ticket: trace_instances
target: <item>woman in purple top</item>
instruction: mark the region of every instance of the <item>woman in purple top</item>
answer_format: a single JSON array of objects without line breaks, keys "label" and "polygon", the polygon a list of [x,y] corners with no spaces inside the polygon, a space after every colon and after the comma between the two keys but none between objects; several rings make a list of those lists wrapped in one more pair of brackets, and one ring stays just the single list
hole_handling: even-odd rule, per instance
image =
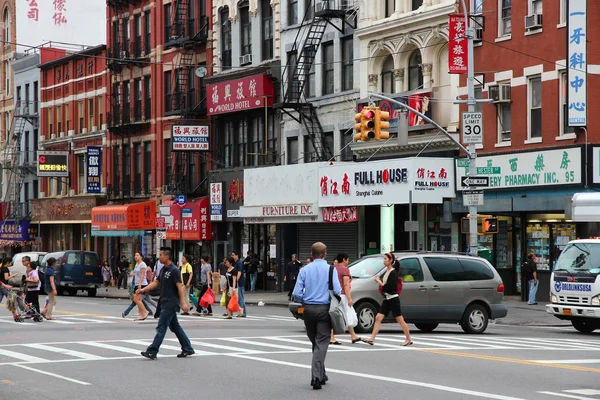
[{"label": "woman in purple top", "polygon": [[26,297],[25,301],[35,307],[36,311],[40,313],[39,296],[41,285],[41,283],[39,279],[39,275],[37,269],[37,263],[29,260],[23,260],[23,264],[26,264],[27,269],[26,274],[26,282],[27,290]]}]

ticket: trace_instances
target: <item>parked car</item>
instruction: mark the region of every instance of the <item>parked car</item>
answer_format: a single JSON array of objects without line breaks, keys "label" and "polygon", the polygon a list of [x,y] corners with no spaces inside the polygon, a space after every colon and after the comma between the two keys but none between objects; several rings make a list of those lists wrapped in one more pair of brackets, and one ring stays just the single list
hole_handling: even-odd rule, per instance
[{"label": "parked car", "polygon": [[[465,332],[479,334],[486,330],[489,320],[507,316],[507,307],[503,304],[504,286],[501,278],[492,265],[485,259],[461,254],[437,252],[402,252],[395,254],[400,263],[400,275],[403,279],[403,289],[400,297],[403,315],[406,321],[414,324],[420,331],[431,332],[441,323],[459,323]],[[361,333],[371,332],[383,298],[378,289],[378,284],[373,280],[374,276],[383,273],[383,254],[364,257],[354,262],[349,266],[352,277],[352,297],[359,321],[354,330]],[[292,302],[289,307],[295,318],[301,318],[303,307],[298,303]],[[393,322],[389,314],[383,322]]]},{"label": "parked car", "polygon": [[47,260],[52,257],[57,260],[55,267],[55,281],[57,288],[58,294],[76,295],[79,290],[87,291],[88,296],[92,297],[96,296],[98,290],[103,283],[101,272],[101,260],[97,253],[88,251],[71,250],[49,253],[45,255],[40,266],[40,279],[44,279],[47,266]]},{"label": "parked car", "polygon": [[26,268],[21,261],[24,256],[29,256],[32,262],[37,262],[39,265],[43,258],[47,253],[45,252],[24,252],[22,253],[18,253],[13,256],[12,261],[13,265],[9,269],[11,275],[17,275],[9,281],[9,284],[16,286],[20,286],[22,282],[22,277],[26,275]]}]

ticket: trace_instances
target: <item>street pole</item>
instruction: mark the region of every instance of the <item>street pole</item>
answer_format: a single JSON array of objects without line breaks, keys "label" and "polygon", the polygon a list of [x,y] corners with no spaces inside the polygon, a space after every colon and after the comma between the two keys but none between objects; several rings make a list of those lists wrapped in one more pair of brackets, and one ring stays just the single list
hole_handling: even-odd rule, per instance
[{"label": "street pole", "polygon": [[180,211],[179,230],[179,247],[180,255],[179,260],[181,260],[184,253],[183,244],[183,236],[182,238],[183,230],[183,206],[180,207]]},{"label": "street pole", "polygon": [[[469,18],[469,9],[467,8],[465,0],[461,0],[463,9],[468,42],[467,53],[467,84],[468,94],[467,103],[469,112],[475,112],[476,105],[475,90],[474,47],[474,41],[475,33],[473,25]],[[469,226],[469,246],[470,254],[474,256],[478,256],[478,235],[477,231],[478,227],[477,221],[478,217],[478,213],[477,206],[471,205],[469,208],[470,221]],[[468,148],[469,158],[469,176],[472,178],[477,175],[476,160],[477,156],[476,151],[476,144],[470,143]]]},{"label": "street pole", "polygon": [[[409,220],[412,224],[413,218],[413,209],[412,190],[409,190]],[[409,250],[413,251],[414,247],[414,232],[412,231],[412,227],[411,225],[411,229],[409,233]]]}]

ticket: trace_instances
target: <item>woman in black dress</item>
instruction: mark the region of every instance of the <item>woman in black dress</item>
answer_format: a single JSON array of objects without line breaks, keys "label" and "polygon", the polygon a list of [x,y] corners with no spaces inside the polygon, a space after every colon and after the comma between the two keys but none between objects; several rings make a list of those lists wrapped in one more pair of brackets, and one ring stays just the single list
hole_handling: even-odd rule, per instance
[{"label": "woman in black dress", "polygon": [[382,293],[384,297],[379,311],[376,318],[371,337],[362,341],[373,346],[376,337],[380,329],[382,321],[387,314],[391,312],[393,316],[402,328],[406,338],[402,346],[409,346],[413,344],[409,329],[402,315],[400,300],[397,287],[399,278],[397,264],[395,257],[391,252],[384,255],[384,265],[386,268],[385,272],[380,276],[376,275],[374,279],[382,289]]}]

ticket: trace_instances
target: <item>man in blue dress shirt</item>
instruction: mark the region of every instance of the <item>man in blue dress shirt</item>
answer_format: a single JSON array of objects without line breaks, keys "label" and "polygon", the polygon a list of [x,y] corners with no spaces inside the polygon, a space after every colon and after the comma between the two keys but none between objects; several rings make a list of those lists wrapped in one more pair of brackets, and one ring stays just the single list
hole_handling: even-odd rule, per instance
[{"label": "man in blue dress shirt", "polygon": [[[326,244],[318,242],[312,245],[311,251],[314,261],[302,268],[297,279],[293,294],[304,306],[304,321],[308,337],[312,344],[313,355],[311,373],[311,386],[316,390],[320,389],[328,380],[324,364],[330,341],[331,323],[329,312],[330,304],[329,281],[329,273],[330,267],[326,261]],[[341,292],[341,287],[336,272],[332,281],[334,293],[339,296]]]}]

